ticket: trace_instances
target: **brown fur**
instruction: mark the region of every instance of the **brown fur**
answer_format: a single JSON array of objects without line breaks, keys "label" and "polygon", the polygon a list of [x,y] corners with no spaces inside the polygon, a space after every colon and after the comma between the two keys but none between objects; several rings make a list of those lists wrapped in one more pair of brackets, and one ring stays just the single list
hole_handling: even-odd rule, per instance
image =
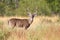
[{"label": "brown fur", "polygon": [[24,25],[26,30],[30,25],[30,24],[27,19],[21,19],[13,18],[8,21],[9,22],[11,23],[11,26],[15,27],[16,26],[20,27],[24,27]]}]

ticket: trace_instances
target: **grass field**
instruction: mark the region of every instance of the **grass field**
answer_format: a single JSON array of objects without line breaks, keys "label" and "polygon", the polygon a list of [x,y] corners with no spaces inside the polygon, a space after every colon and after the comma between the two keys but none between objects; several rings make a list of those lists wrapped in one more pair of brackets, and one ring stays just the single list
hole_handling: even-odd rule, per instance
[{"label": "grass field", "polygon": [[[22,28],[19,27],[16,27],[14,29],[11,29],[9,28],[8,23],[7,23],[9,19],[14,17],[0,17],[0,40],[60,40],[60,20],[58,16],[48,17],[48,16],[39,16],[34,18],[34,20],[33,23],[30,25],[30,27],[26,30]],[[27,18],[27,17],[16,17],[16,18]],[[15,18],[15,17],[14,18]]]}]

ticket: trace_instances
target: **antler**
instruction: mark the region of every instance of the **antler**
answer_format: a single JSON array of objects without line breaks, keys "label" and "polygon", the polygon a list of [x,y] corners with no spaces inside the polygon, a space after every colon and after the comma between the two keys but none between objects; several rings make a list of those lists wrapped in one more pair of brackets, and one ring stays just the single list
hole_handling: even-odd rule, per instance
[{"label": "antler", "polygon": [[37,10],[38,8],[36,6],[34,14],[37,14]]},{"label": "antler", "polygon": [[29,8],[27,8],[27,12],[29,16],[31,16],[31,12],[30,12]]}]

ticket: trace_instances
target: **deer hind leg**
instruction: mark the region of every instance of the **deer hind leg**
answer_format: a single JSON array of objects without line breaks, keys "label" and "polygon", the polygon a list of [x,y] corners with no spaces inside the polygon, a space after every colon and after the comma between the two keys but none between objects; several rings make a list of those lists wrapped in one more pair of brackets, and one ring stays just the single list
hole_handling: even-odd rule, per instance
[{"label": "deer hind leg", "polygon": [[10,28],[14,28],[15,27],[15,23],[11,22],[9,22],[9,26]]}]

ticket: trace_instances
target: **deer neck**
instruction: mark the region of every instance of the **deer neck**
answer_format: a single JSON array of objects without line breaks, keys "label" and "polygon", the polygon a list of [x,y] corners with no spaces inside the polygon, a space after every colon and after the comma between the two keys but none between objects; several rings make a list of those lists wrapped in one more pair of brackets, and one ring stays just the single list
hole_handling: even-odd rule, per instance
[{"label": "deer neck", "polygon": [[33,18],[31,16],[29,19],[29,20],[30,25],[33,21]]}]

